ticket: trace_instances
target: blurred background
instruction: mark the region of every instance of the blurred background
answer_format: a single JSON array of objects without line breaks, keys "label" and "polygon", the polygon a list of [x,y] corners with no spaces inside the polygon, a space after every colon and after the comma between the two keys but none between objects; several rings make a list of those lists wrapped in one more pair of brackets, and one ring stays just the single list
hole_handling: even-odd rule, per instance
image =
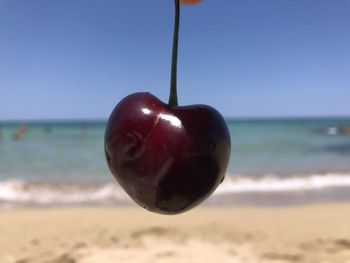
[{"label": "blurred background", "polygon": [[[232,153],[225,183],[218,189],[217,196],[207,203],[231,203],[276,204],[275,194],[289,197],[277,199],[279,203],[301,203],[328,200],[348,200],[350,183],[350,120],[349,115],[350,37],[348,30],[350,5],[348,1],[339,1],[330,5],[328,1],[275,1],[209,1],[197,6],[183,8],[179,60],[179,105],[208,104],[219,110],[226,118],[232,137]],[[101,4],[94,1],[5,1],[0,1],[0,107],[0,206],[96,203],[124,203],[128,200],[115,183],[105,163],[103,148],[103,138],[106,121],[115,105],[128,94],[139,91],[149,91],[164,101],[168,99],[173,13],[173,6],[166,1],[105,1]]]},{"label": "blurred background", "polygon": [[213,195],[198,208],[182,215],[169,217],[152,214],[135,206],[117,184],[107,167],[103,147],[104,131],[109,114],[121,99],[134,92],[149,91],[163,101],[168,100],[174,11],[172,1],[58,0],[0,0],[0,263],[19,263],[170,262],[234,262],[238,263],[347,262],[350,257],[350,209],[350,87],[350,1],[307,0],[303,1],[271,0],[206,0],[199,5],[182,8],[178,81],[179,105],[208,104],[220,111],[225,118],[231,134],[232,152],[225,179]]}]

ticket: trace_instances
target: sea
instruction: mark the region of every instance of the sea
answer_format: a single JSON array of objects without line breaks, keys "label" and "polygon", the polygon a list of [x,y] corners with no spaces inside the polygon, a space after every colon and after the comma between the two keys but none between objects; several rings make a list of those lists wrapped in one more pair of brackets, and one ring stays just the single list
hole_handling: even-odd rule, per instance
[{"label": "sea", "polygon": [[[276,119],[226,119],[232,142],[231,157],[225,179],[212,196],[201,205],[206,206],[251,205],[258,206],[289,206],[325,202],[350,202],[350,118],[326,118]],[[135,205],[119,186],[107,167],[104,155],[103,143],[106,121],[44,121],[40,122],[0,122],[0,209],[20,207],[85,206],[130,206]]]}]

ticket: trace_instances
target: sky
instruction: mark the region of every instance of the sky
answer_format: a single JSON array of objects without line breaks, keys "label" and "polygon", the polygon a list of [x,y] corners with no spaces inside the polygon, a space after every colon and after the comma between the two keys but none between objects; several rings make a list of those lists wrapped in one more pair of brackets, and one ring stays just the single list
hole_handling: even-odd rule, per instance
[{"label": "sky", "polygon": [[[350,0],[206,0],[200,5],[182,8],[180,36],[178,80],[179,105],[207,104],[216,108],[226,117],[294,117],[317,116],[350,116]],[[91,119],[106,119],[116,104],[124,97],[134,92],[149,91],[166,103],[169,95],[170,65],[173,25],[173,0],[58,0],[54,1],[40,0],[0,0],[0,120]]]}]

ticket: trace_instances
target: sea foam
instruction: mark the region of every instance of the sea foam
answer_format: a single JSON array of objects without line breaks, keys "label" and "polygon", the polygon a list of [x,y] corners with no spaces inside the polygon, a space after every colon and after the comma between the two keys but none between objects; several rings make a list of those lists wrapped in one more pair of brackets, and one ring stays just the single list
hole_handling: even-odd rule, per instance
[{"label": "sea foam", "polygon": [[[116,182],[100,183],[85,183],[81,182],[71,183],[64,183],[42,182],[38,183],[12,179],[0,182],[0,206],[33,206],[78,205],[85,204],[100,205],[131,204],[130,199],[124,191],[120,188]],[[306,176],[297,176],[281,177],[277,175],[267,175],[258,177],[238,176],[226,176],[226,178],[214,193],[214,198],[224,195],[237,195],[257,193],[271,194],[280,193],[305,193],[317,191],[321,192],[324,190],[342,188],[350,188],[350,174],[314,174]]]},{"label": "sea foam", "polygon": [[306,176],[299,176],[279,177],[276,175],[267,175],[256,178],[250,178],[247,176],[227,176],[223,183],[219,187],[216,192],[216,194],[239,193],[252,193],[256,192],[260,193],[265,192],[265,193],[284,192],[299,192],[323,190],[324,189],[342,187],[350,187],[350,174],[314,174]]},{"label": "sea foam", "polygon": [[98,183],[94,184],[74,183],[31,183],[19,180],[8,180],[0,182],[0,201],[3,203],[7,203],[27,205],[29,204],[36,205],[57,205],[91,203],[105,203],[111,201],[125,201],[127,198],[126,194],[121,191],[114,183],[104,183],[106,184]]}]

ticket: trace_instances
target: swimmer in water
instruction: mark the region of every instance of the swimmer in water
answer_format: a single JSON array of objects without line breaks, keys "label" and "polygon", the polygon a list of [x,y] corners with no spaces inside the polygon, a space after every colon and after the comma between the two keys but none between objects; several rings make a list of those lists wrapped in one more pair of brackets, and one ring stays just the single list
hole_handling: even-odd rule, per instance
[{"label": "swimmer in water", "polygon": [[341,134],[348,135],[350,135],[350,126],[346,126],[341,128],[340,129]]},{"label": "swimmer in water", "polygon": [[86,124],[81,124],[80,129],[81,133],[86,133],[88,129],[87,128]]},{"label": "swimmer in water", "polygon": [[52,127],[49,125],[47,125],[44,129],[46,134],[50,134],[52,131]]},{"label": "swimmer in water", "polygon": [[16,132],[12,135],[12,139],[15,140],[22,140],[23,136],[27,130],[28,129],[27,127],[27,123],[26,125],[25,123],[21,125],[17,132]]}]

